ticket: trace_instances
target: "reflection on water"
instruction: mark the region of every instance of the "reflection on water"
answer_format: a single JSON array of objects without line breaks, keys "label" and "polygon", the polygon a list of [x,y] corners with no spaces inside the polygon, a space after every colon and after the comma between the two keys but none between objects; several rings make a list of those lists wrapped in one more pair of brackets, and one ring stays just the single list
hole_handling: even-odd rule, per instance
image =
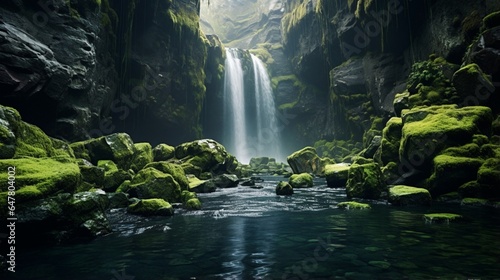
[{"label": "reflection on water", "polygon": [[[204,208],[198,211],[187,212],[180,210],[171,218],[140,218],[128,215],[122,210],[115,210],[108,213],[114,228],[114,233],[88,243],[19,253],[17,270],[14,279],[219,279],[435,279],[500,278],[499,262],[500,257],[498,236],[500,232],[500,210],[462,207],[455,205],[435,205],[431,208],[425,207],[398,208],[372,201],[372,209],[357,211],[336,209],[336,203],[346,200],[343,190],[326,188],[323,180],[317,180],[314,189],[297,190],[292,197],[279,197],[274,194],[275,178],[265,178],[271,181],[262,184],[262,190],[243,187],[219,190],[214,193],[200,195]],[[447,224],[427,224],[421,219],[424,212],[457,212],[465,217],[464,222]]]}]

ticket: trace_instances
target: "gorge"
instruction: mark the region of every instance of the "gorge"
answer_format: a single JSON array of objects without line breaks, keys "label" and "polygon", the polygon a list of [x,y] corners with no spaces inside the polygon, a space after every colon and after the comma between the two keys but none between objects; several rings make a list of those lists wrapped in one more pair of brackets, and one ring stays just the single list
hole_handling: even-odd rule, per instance
[{"label": "gorge", "polygon": [[0,279],[477,279],[500,278],[498,246],[500,190],[500,2],[488,0],[330,0],[42,0],[38,1],[14,0],[0,3],[0,218],[9,225],[0,230]]}]

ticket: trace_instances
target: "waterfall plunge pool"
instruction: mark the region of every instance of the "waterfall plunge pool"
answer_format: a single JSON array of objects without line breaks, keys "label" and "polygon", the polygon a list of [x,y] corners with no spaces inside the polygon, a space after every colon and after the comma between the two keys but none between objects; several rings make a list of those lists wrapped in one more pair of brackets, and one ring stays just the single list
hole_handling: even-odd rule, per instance
[{"label": "waterfall plunge pool", "polygon": [[[61,246],[18,252],[16,273],[9,273],[7,279],[108,279],[116,280],[149,279],[498,279],[500,275],[498,265],[500,258],[500,218],[500,209],[465,207],[455,204],[434,204],[430,207],[393,207],[382,201],[367,201],[373,208],[368,210],[343,210],[336,207],[337,202],[346,201],[344,189],[329,189],[323,179],[316,179],[312,189],[297,189],[292,197],[277,196],[274,189],[280,177],[264,177],[261,190],[241,186],[230,189],[219,189],[213,193],[198,195],[203,204],[203,210],[187,212],[179,209],[173,217],[142,218],[126,214],[124,210],[111,210],[108,215],[113,225],[114,233],[83,244]],[[464,215],[464,221],[447,224],[427,224],[422,217],[423,213],[450,212]]]}]

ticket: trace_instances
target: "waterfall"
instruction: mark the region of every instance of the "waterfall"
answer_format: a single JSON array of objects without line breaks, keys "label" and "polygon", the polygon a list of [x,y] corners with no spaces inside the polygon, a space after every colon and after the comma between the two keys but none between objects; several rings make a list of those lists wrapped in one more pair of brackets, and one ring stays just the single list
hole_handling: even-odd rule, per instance
[{"label": "waterfall", "polygon": [[[264,156],[271,157],[281,160],[279,131],[277,122],[276,111],[271,84],[267,71],[263,63],[255,55],[250,55],[252,61],[246,61],[240,50],[236,49],[226,49],[224,92],[224,122],[223,126],[224,130],[224,138],[222,142],[231,153],[235,155],[238,160],[243,163],[248,163],[251,157],[259,157]],[[252,79],[244,74],[243,67],[247,62],[251,67],[253,74]],[[254,84],[245,84],[245,81],[253,80]]]}]

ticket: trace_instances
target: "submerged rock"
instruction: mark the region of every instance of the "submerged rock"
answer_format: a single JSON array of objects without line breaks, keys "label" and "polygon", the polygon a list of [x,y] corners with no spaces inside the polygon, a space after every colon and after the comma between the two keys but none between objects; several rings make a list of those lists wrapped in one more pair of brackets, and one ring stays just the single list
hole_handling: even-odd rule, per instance
[{"label": "submerged rock", "polygon": [[230,188],[237,187],[239,183],[239,180],[237,176],[233,174],[223,174],[219,176],[218,176],[213,179],[214,184],[219,188]]},{"label": "submerged rock", "polygon": [[127,210],[129,213],[138,215],[147,216],[171,216],[174,214],[174,210],[171,204],[166,201],[162,199],[143,199],[138,202],[130,205]]},{"label": "submerged rock", "polygon": [[276,187],[276,194],[279,195],[292,195],[294,191],[293,192],[293,188],[289,183],[281,181],[280,181]]},{"label": "submerged rock", "polygon": [[389,188],[389,195],[388,200],[391,204],[396,205],[426,205],[430,204],[432,199],[429,191],[423,188],[419,188],[408,186],[399,185]]},{"label": "submerged rock", "polygon": [[431,223],[448,223],[451,221],[462,219],[462,216],[457,214],[447,213],[435,213],[431,214],[424,214],[424,216],[423,216],[425,221]]},{"label": "submerged rock", "polygon": [[348,201],[346,202],[342,202],[337,204],[337,207],[341,209],[349,209],[347,210],[354,209],[370,209],[371,207],[369,204],[361,203],[353,201]]}]

